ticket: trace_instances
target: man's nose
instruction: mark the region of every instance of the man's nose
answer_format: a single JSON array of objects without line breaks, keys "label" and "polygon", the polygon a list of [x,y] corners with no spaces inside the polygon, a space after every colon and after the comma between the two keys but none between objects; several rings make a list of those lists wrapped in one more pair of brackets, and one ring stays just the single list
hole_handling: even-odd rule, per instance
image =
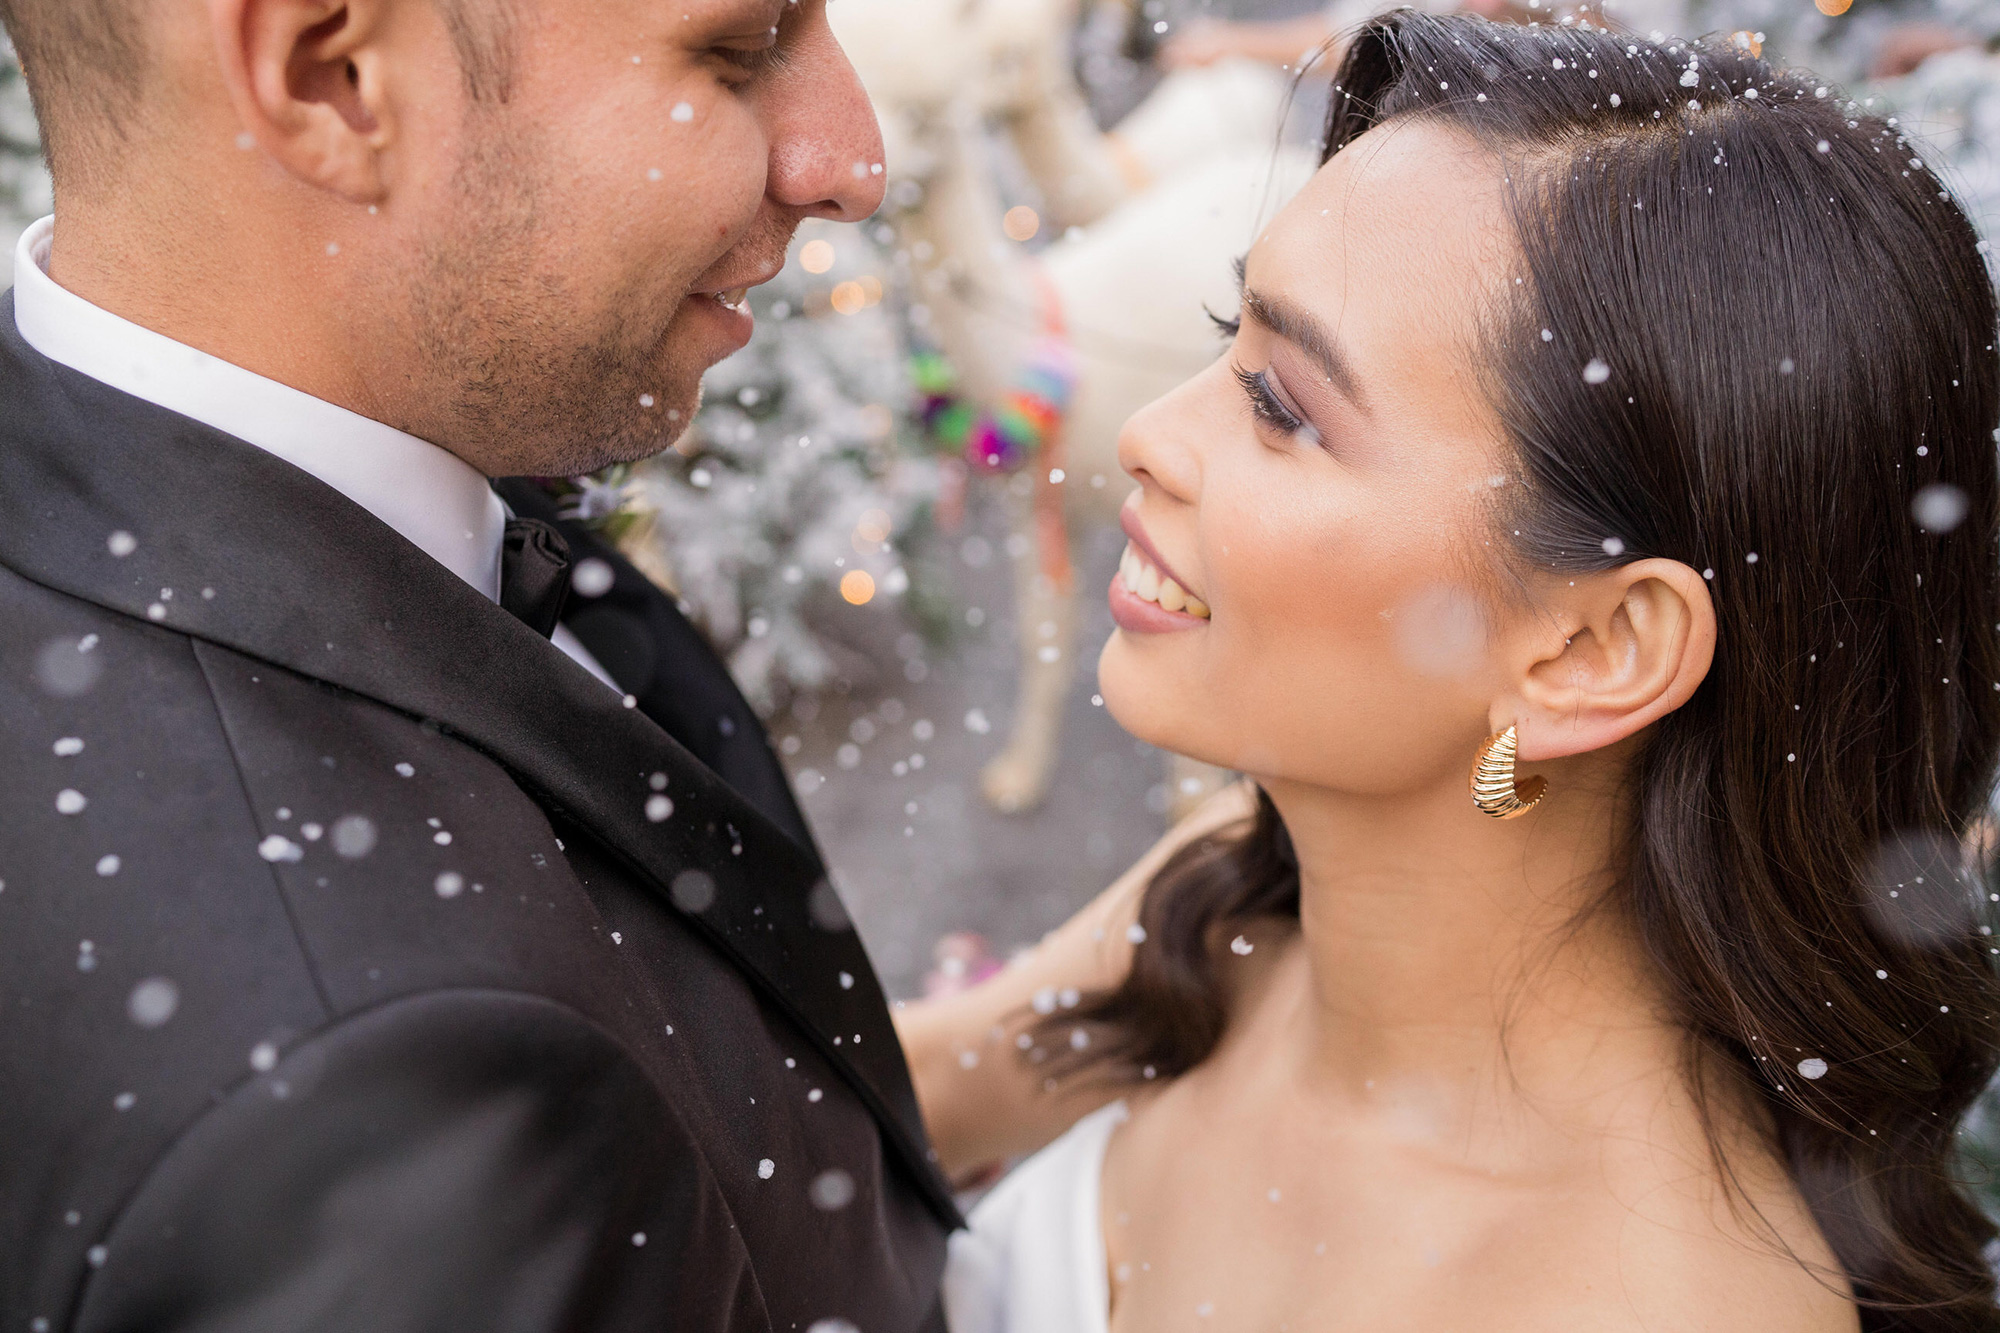
[{"label": "man's nose", "polygon": [[873,109],[852,66],[821,16],[785,71],[780,86],[773,88],[763,109],[771,151],[767,191],[775,201],[809,215],[847,222],[862,221],[880,209],[885,189],[882,139]]}]

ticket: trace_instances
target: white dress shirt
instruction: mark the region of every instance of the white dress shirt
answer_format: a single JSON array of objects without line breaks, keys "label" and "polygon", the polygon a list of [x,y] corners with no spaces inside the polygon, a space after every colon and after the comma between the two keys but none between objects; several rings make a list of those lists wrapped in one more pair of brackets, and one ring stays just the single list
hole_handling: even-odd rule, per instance
[{"label": "white dress shirt", "polygon": [[[212,356],[103,310],[59,286],[47,274],[55,220],[46,217],[22,234],[14,258],[16,324],[24,340],[40,354],[102,383],[234,436],[303,470],[358,504],[492,601],[499,601],[502,547],[509,513],[482,473],[446,449]],[[565,625],[554,634],[554,644],[614,690],[620,688]]]}]

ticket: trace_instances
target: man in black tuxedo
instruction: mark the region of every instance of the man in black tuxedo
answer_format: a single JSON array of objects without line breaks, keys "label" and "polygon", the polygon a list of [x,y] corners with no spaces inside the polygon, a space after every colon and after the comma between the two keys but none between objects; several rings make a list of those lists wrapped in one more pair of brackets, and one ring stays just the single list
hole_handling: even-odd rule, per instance
[{"label": "man in black tuxedo", "polygon": [[740,290],[774,274],[802,217],[864,218],[881,200],[875,123],[813,0],[0,0],[38,102],[57,180],[57,217],[28,233],[0,319],[0,1209],[0,1330],[938,1330],[942,1253],[957,1214],[934,1167],[885,1000],[754,716],[672,603],[529,485],[490,477],[573,474],[659,451],[691,418],[702,371],[748,337]]}]

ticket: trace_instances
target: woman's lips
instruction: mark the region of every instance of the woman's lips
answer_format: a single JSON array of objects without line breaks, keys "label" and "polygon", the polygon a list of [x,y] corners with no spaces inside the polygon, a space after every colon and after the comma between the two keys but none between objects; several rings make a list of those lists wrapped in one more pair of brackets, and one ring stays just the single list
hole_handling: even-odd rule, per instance
[{"label": "woman's lips", "polygon": [[1186,592],[1177,581],[1165,574],[1134,545],[1127,547],[1109,593],[1112,616],[1121,629],[1137,633],[1162,633],[1195,628],[1209,624],[1210,610],[1206,604]]}]

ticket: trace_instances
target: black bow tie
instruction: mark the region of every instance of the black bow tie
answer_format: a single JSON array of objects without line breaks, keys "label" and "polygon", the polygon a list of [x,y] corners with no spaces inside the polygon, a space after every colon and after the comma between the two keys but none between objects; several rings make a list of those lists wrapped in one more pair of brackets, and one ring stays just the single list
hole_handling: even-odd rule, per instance
[{"label": "black bow tie", "polygon": [[571,551],[565,538],[553,525],[534,518],[515,518],[506,524],[502,558],[500,605],[546,638],[554,633],[570,589]]}]

